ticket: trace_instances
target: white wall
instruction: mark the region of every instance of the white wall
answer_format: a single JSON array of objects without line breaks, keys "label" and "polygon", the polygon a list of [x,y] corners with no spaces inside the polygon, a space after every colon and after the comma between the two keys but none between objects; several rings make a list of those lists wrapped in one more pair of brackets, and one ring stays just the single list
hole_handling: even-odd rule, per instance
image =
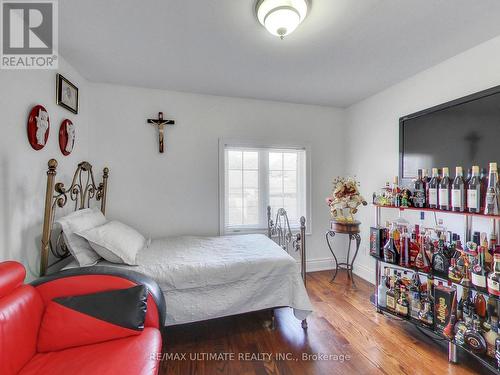
[{"label": "white wall", "polygon": [[[398,174],[399,143],[398,124],[399,117],[448,101],[495,86],[500,84],[500,36],[450,59],[412,77],[347,109],[346,116],[349,155],[347,167],[347,172],[359,176],[362,191],[367,198],[371,198],[372,193],[379,190],[386,181],[392,181],[392,177]],[[370,225],[374,225],[374,207],[368,207],[360,210],[359,216],[363,223],[362,244],[356,274],[373,281],[374,273],[374,261],[368,256],[368,232]],[[450,215],[440,214],[446,226],[455,231],[462,229],[462,221]],[[489,226],[487,220],[476,220],[476,230],[489,231]],[[413,220],[417,220],[417,214],[404,213]],[[429,134],[429,138],[438,134]]]},{"label": "white wall", "polygon": [[[89,158],[96,165],[96,174],[105,164],[111,168],[108,216],[128,222],[152,237],[185,233],[214,235],[218,233],[218,138],[266,139],[288,143],[308,143],[312,150],[312,236],[308,237],[309,271],[331,266],[330,256],[324,241],[324,234],[330,217],[323,200],[330,191],[332,177],[349,173],[360,177],[362,192],[367,199],[398,171],[398,120],[400,116],[500,84],[500,38],[496,38],[461,54],[396,85],[343,111],[333,108],[191,94],[112,85],[88,83],[62,58],[59,71],[79,86],[81,91],[80,114],[76,116],[55,104],[55,71],[0,71],[0,105],[3,123],[0,141],[0,259],[18,259],[27,264],[31,278],[37,273],[47,160],[54,157],[60,161],[59,177],[67,182],[78,161]],[[32,150],[26,138],[26,121],[29,110],[34,104],[42,104],[48,109],[51,120],[51,135],[47,146],[40,152]],[[374,222],[373,207],[363,207],[358,214],[363,223],[363,241],[355,272],[368,279],[373,279],[373,262],[368,255],[368,229]],[[72,155],[64,158],[58,149],[57,136],[59,124],[65,117],[77,124],[77,143]],[[145,119],[156,115],[160,110],[177,123],[166,131],[166,152],[162,155],[157,152],[157,135],[153,127],[145,123]],[[451,220],[449,215],[441,214],[450,230],[461,231],[461,220]],[[345,251],[345,239],[337,238],[335,244],[340,252]],[[478,229],[488,230],[488,222],[482,222]]]},{"label": "white wall", "polygon": [[[323,236],[329,222],[329,213],[323,199],[330,193],[332,178],[344,172],[343,131],[343,111],[334,108],[202,95],[102,84],[91,84],[93,96],[90,110],[93,115],[93,122],[89,157],[100,167],[107,165],[110,169],[108,204],[108,216],[129,223],[152,237],[181,234],[216,235],[219,230],[218,176],[218,137],[255,140],[267,139],[271,141],[298,144],[303,143],[311,145],[312,175],[312,235],[308,239],[309,270],[328,267],[332,264]],[[166,117],[176,121],[175,125],[166,129],[165,154],[159,154],[157,129],[145,123],[147,118],[156,117],[159,111],[163,111]]]},{"label": "white wall", "polygon": [[[0,139],[0,261],[9,259],[22,261],[28,269],[28,277],[32,278],[38,274],[41,235],[44,205],[47,163],[50,158],[55,158],[59,161],[58,176],[68,180],[77,163],[88,156],[89,139],[88,134],[89,124],[88,101],[90,94],[87,90],[87,83],[62,57],[59,62],[59,72],[80,88],[80,113],[76,115],[57,105],[55,89],[56,71],[48,70],[0,70],[0,108],[2,133]],[[41,104],[48,110],[50,121],[50,135],[46,146],[40,151],[33,150],[28,142],[26,126],[28,115],[32,107],[37,104]],[[58,136],[60,123],[66,118],[70,119],[76,126],[76,142],[74,151],[70,156],[64,157],[59,149]]]}]

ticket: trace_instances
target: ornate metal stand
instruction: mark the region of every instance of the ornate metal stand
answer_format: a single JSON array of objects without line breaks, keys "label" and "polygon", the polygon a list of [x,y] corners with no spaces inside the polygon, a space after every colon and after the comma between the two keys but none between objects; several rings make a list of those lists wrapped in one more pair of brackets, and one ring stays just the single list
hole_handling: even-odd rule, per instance
[{"label": "ornate metal stand", "polygon": [[[358,253],[361,241],[361,238],[359,234],[359,222],[347,223],[340,223],[332,222],[332,229],[326,232],[325,238],[328,246],[333,256],[335,263],[335,267],[333,276],[331,282],[334,282],[339,269],[345,269],[350,280],[354,285],[353,270],[353,266]],[[339,262],[332,247],[330,240],[334,238],[336,234],[347,234],[349,237],[349,241],[346,262]],[[354,239],[356,242],[356,248],[352,258],[350,260],[351,250],[351,243]]]}]

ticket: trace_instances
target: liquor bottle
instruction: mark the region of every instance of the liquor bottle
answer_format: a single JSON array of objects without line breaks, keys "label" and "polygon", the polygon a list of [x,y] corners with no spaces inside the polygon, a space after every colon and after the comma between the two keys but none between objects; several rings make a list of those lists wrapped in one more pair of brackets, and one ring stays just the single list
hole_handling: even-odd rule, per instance
[{"label": "liquor bottle", "polygon": [[432,177],[428,185],[428,194],[429,208],[437,209],[439,207],[438,204],[438,189],[440,180],[437,168],[432,168]]},{"label": "liquor bottle", "polygon": [[499,197],[498,174],[497,162],[493,162],[489,164],[489,173],[487,189],[486,188],[485,208],[484,213],[487,215],[499,215]]},{"label": "liquor bottle", "polygon": [[392,227],[393,229],[394,245],[398,254],[398,264],[399,262],[399,258],[401,254],[401,241],[400,243],[401,237],[401,232],[397,224],[393,223]]},{"label": "liquor bottle", "polygon": [[386,293],[386,308],[391,311],[395,312],[396,308],[395,291],[394,286],[395,282],[394,278],[391,277],[389,283],[390,281],[390,286]]},{"label": "liquor bottle", "polygon": [[452,184],[451,203],[451,210],[458,212],[463,212],[465,209],[466,199],[465,195],[466,193],[465,182],[463,176],[463,172],[462,167],[456,167],[456,176]]},{"label": "liquor bottle", "polygon": [[465,179],[465,183],[466,187],[467,187],[472,177],[472,168],[469,168],[467,171],[467,177]]},{"label": "liquor bottle", "polygon": [[464,318],[464,304],[466,300],[468,297],[468,292],[467,288],[462,288],[462,295],[457,305],[457,320],[463,320]]},{"label": "liquor bottle", "polygon": [[458,266],[457,263],[457,259],[454,257],[450,259],[450,266],[448,272],[448,279],[455,283],[459,283],[463,280],[463,275],[461,270]]},{"label": "liquor bottle", "polygon": [[500,253],[496,253],[495,255],[494,253],[494,264],[492,272],[489,273],[487,283],[488,289],[488,293],[492,295],[499,296],[500,298]]},{"label": "liquor bottle", "polygon": [[409,267],[410,265],[410,256],[409,252],[410,244],[410,238],[409,236],[407,227],[403,227],[403,230],[400,236],[400,247],[399,245],[400,254],[399,265],[403,267]]},{"label": "liquor bottle", "polygon": [[449,168],[444,166],[442,174],[443,174],[438,186],[438,196],[439,208],[442,210],[450,210],[450,197],[452,181],[450,180],[449,173]]},{"label": "liquor bottle", "polygon": [[443,277],[447,277],[449,268],[450,267],[450,263],[447,256],[445,255],[444,250],[445,245],[444,244],[444,235],[442,234],[438,242],[437,252],[434,253],[432,259],[432,268],[435,273]]},{"label": "liquor bottle", "polygon": [[431,179],[429,175],[429,170],[426,168],[425,167],[422,171],[423,176],[423,180],[425,184],[426,186],[427,184],[430,180]]},{"label": "liquor bottle", "polygon": [[426,184],[423,179],[422,170],[423,169],[418,169],[418,176],[414,184],[414,188],[413,203],[414,206],[420,208],[424,208],[426,205]]},{"label": "liquor bottle", "polygon": [[386,306],[387,289],[386,284],[386,276],[382,276],[382,280],[379,286],[378,287],[377,298],[378,296],[377,303],[380,308],[381,307],[385,308]]},{"label": "liquor bottle", "polygon": [[486,331],[484,335],[487,346],[487,355],[490,357],[495,358],[495,343],[498,336],[498,318],[496,308],[497,302],[496,298],[488,297],[487,309],[488,317],[487,322],[483,322],[483,327]]},{"label": "liquor bottle", "polygon": [[475,245],[476,243],[476,247],[475,249],[477,253],[477,249],[480,245],[481,244],[480,239],[480,232],[476,231],[473,232],[472,240]]},{"label": "liquor bottle", "polygon": [[414,267],[416,262],[416,259],[420,251],[418,242],[419,234],[419,226],[415,224],[415,230],[412,232],[411,237],[409,254],[410,258],[409,263],[410,263],[410,267]]},{"label": "liquor bottle", "polygon": [[428,191],[430,179],[429,170],[424,168],[422,173],[423,175],[422,181],[423,179],[425,190],[425,194],[426,200],[425,205],[426,209],[429,205],[428,196]]},{"label": "liquor bottle", "polygon": [[402,283],[402,281],[400,273],[395,270],[394,271],[395,278],[394,289],[394,302],[396,307],[396,305],[400,295],[400,290]]},{"label": "liquor bottle", "polygon": [[419,270],[425,273],[429,273],[431,268],[431,263],[427,254],[426,251],[425,235],[421,234],[418,239],[419,243],[419,252],[415,260],[415,267]]},{"label": "liquor bottle", "polygon": [[422,300],[422,309],[419,313],[419,319],[424,323],[432,326],[434,322],[434,303],[432,295],[433,291],[432,290],[432,284],[433,284],[432,280],[429,276],[427,279],[427,286],[425,294]]},{"label": "liquor bottle", "polygon": [[456,289],[453,294],[450,313],[450,316],[447,324],[443,330],[443,335],[450,340],[453,340],[454,336],[454,328],[457,321],[457,294]]},{"label": "liquor bottle", "polygon": [[496,337],[498,338],[495,341],[495,356],[497,367],[498,368],[500,368],[500,337]]},{"label": "liquor bottle", "polygon": [[412,277],[412,281],[410,285],[409,292],[411,294],[410,313],[410,317],[418,320],[419,316],[418,315],[422,308],[421,297],[421,285],[420,278],[418,272],[414,272]]},{"label": "liquor bottle", "polygon": [[402,285],[400,288],[399,298],[396,304],[396,311],[398,315],[405,317],[407,317],[409,313],[409,305],[406,296],[405,288]]},{"label": "liquor bottle", "polygon": [[487,346],[486,342],[484,338],[480,332],[480,320],[476,318],[473,322],[472,326],[466,331],[464,337],[466,346],[471,350],[476,353],[481,354],[485,354]]},{"label": "liquor bottle", "polygon": [[474,300],[474,305],[476,313],[483,321],[486,317],[487,307],[487,305],[486,301],[482,293],[476,293]]},{"label": "liquor bottle", "polygon": [[486,196],[486,191],[488,184],[488,172],[486,168],[481,168],[480,178],[481,182],[481,198],[480,202],[481,212],[483,212],[485,206]]},{"label": "liquor bottle", "polygon": [[489,331],[485,333],[484,337],[487,345],[487,349],[486,354],[490,357],[495,358],[496,340],[498,337],[498,319],[499,318],[495,317],[492,319],[490,319],[488,325],[490,329]]},{"label": "liquor bottle", "polygon": [[495,250],[497,246],[497,237],[496,233],[492,232],[491,231],[489,239],[488,252],[490,254],[491,260],[491,265],[490,269],[493,269],[493,257],[495,253]]},{"label": "liquor bottle", "polygon": [[462,297],[463,301],[462,306],[462,313],[464,321],[466,317],[470,317],[471,315],[471,306],[472,308],[471,302],[472,294],[471,289],[467,287],[463,287],[463,292]]},{"label": "liquor bottle", "polygon": [[396,207],[400,207],[401,203],[401,197],[400,192],[401,194],[401,190],[399,187],[399,180],[398,176],[395,176],[393,180],[392,195],[393,200],[392,205]]},{"label": "liquor bottle", "polygon": [[384,247],[383,252],[384,256],[384,260],[386,263],[397,264],[398,264],[399,258],[399,254],[395,244],[394,233],[395,235],[395,230],[393,227],[390,231],[389,235],[389,239]]},{"label": "liquor bottle", "polygon": [[478,248],[478,254],[477,261],[472,267],[471,277],[471,281],[475,288],[480,291],[485,292],[487,291],[487,274],[484,267],[484,249],[481,245]]},{"label": "liquor bottle", "polygon": [[495,318],[498,320],[497,309],[497,300],[496,298],[492,298],[489,295],[487,303],[487,308],[486,306],[488,316],[488,320]]},{"label": "liquor bottle", "polygon": [[467,190],[467,207],[469,212],[473,213],[477,213],[481,212],[481,187],[482,183],[479,174],[479,166],[473,166],[472,171],[472,176],[469,183]]},{"label": "liquor bottle", "polygon": [[489,251],[489,245],[487,237],[487,234],[483,231],[480,236],[480,244],[483,248],[484,252],[484,260],[483,258],[485,272],[488,273],[491,271],[492,261],[492,257]]}]

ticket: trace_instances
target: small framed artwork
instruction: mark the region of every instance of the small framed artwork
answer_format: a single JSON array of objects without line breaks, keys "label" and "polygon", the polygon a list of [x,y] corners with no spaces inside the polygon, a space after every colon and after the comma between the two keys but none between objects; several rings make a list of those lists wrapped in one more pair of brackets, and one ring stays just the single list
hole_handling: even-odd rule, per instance
[{"label": "small framed artwork", "polygon": [[60,74],[57,74],[56,81],[56,90],[57,104],[67,109],[75,114],[78,114],[79,100],[79,91],[77,87],[72,83]]}]

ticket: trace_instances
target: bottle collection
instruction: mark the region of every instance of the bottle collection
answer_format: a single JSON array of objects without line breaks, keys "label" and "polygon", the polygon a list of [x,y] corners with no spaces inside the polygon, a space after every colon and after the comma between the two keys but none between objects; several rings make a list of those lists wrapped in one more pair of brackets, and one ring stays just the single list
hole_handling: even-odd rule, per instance
[{"label": "bottle collection", "polygon": [[[454,285],[450,282],[440,281],[429,275],[424,275],[416,271],[404,270],[384,266],[383,275],[377,293],[377,303],[378,307],[406,319],[427,327],[442,336],[479,355],[489,357],[496,367],[500,369],[500,354],[499,311],[498,301],[496,297],[478,292],[468,287]],[[458,289],[463,289],[460,299]],[[424,283],[420,278],[424,277]]]},{"label": "bottle collection", "polygon": [[441,225],[431,228],[422,228],[418,225],[411,226],[399,222],[386,223],[386,228],[372,227],[370,235],[370,254],[388,263],[435,276],[489,294],[500,296],[500,246],[497,242],[497,237],[495,233],[491,233],[488,238],[487,233],[473,232],[472,240],[463,244],[459,235],[448,231]]},{"label": "bottle collection", "polygon": [[391,187],[388,182],[380,194],[373,193],[373,203],[384,206],[407,207],[428,208],[446,211],[477,213],[488,215],[500,215],[500,188],[497,163],[492,161],[489,165],[489,173],[477,165],[468,170],[467,176],[464,176],[463,167],[457,166],[455,170],[455,177],[451,179],[449,168],[445,167],[441,169],[432,168],[430,177],[427,169],[418,169],[418,178],[414,181],[412,190],[399,187],[399,180],[396,176]]}]

